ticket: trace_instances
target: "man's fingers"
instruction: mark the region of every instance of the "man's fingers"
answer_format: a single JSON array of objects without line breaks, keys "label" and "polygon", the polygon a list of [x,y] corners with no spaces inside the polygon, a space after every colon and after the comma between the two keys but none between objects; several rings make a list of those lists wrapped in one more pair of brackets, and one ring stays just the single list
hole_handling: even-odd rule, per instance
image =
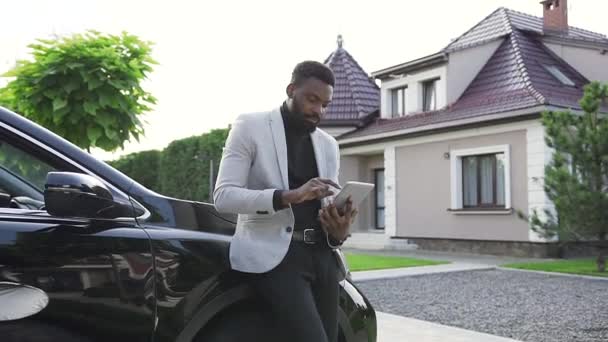
[{"label": "man's fingers", "polygon": [[321,211],[321,215],[320,217],[324,219],[329,223],[331,220],[332,219],[330,213],[326,210],[322,209]]},{"label": "man's fingers", "polygon": [[325,228],[329,228],[328,223],[325,218],[325,215],[323,214],[321,214],[319,218],[321,223]]},{"label": "man's fingers", "polygon": [[331,218],[328,212],[323,210],[322,210],[319,218],[321,223],[324,228],[325,226],[326,231],[331,232],[334,230],[334,227],[333,227]]},{"label": "man's fingers", "polygon": [[323,183],[328,184],[338,189],[341,189],[340,185],[339,185],[333,181],[329,179],[321,178],[316,178]]},{"label": "man's fingers", "polygon": [[349,196],[346,202],[345,208],[344,211],[345,213],[349,213],[352,209],[352,203],[351,196]]},{"label": "man's fingers", "polygon": [[356,217],[358,213],[358,210],[355,209],[353,212],[353,214],[351,216],[351,224],[354,223]]},{"label": "man's fingers", "polygon": [[315,198],[317,198],[321,197],[323,193],[323,189],[319,188],[313,188],[313,193]]},{"label": "man's fingers", "polygon": [[320,199],[333,195],[333,192],[324,188],[322,188],[316,187],[318,188],[313,188],[313,195],[315,199]]},{"label": "man's fingers", "polygon": [[329,206],[329,214],[331,215],[332,219],[336,220],[336,221],[340,220],[341,217],[339,213],[338,212],[337,208],[333,204]]}]

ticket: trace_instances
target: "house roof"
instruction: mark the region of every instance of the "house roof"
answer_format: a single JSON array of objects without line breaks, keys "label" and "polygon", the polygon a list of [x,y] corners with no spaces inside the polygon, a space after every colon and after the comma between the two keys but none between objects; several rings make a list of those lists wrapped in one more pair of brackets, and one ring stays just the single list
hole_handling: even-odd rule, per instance
[{"label": "house roof", "polygon": [[[541,106],[547,106],[580,109],[578,102],[583,94],[583,86],[589,82],[586,78],[544,46],[540,35],[532,30],[520,29],[512,23],[514,16],[507,15],[511,10],[499,9],[475,27],[483,27],[486,32],[509,32],[501,44],[457,101],[447,107],[437,111],[422,113],[416,113],[393,119],[379,119],[365,127],[340,136],[339,140],[354,138],[372,137],[377,134],[417,128],[423,130],[425,126],[482,117],[502,113],[520,111]],[[574,83],[574,86],[567,86],[563,84],[546,69],[551,66],[556,68]],[[490,35],[476,34],[477,40],[487,42]],[[470,36],[459,41],[463,44],[476,44]],[[528,16],[517,14],[517,21]],[[489,22],[498,27],[493,30]],[[505,24],[509,27],[506,31]]]},{"label": "house roof", "polygon": [[543,18],[504,8],[501,7],[492,13],[483,20],[445,47],[444,51],[449,52],[466,48],[486,43],[512,33],[514,29],[533,32],[539,34],[577,41],[585,41],[608,44],[608,38],[603,34],[597,33],[571,26],[566,33],[550,32],[552,33],[543,32]]},{"label": "house roof", "polygon": [[501,39],[510,34],[515,30],[532,32],[542,35],[546,38],[551,38],[566,41],[597,44],[608,48],[608,37],[603,34],[593,32],[576,27],[570,26],[567,33],[562,33],[552,32],[548,33],[543,31],[543,18],[516,11],[501,7],[496,10],[463,34],[449,43],[446,47],[439,52],[434,54],[401,64],[389,67],[372,73],[373,76],[379,78],[386,77],[389,73],[396,72],[403,72],[409,69],[413,69],[427,67],[429,62],[442,62],[441,57],[445,57],[448,53],[476,46],[485,44],[491,41]]},{"label": "house roof", "polygon": [[335,83],[332,101],[328,107],[321,125],[331,123],[341,123],[349,124],[361,122],[372,114],[378,112],[380,107],[380,91],[378,87],[357,62],[343,47],[342,37],[339,35],[337,49],[331,53],[324,63],[330,67],[334,73],[335,77]]}]

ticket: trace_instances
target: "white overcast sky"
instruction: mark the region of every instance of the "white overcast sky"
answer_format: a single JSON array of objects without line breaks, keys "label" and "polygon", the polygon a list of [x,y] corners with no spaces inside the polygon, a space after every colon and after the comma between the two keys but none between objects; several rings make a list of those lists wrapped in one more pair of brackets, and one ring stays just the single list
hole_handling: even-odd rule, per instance
[{"label": "white overcast sky", "polygon": [[[27,45],[39,38],[82,32],[90,28],[109,33],[118,33],[124,30],[155,43],[152,56],[159,62],[144,87],[159,99],[159,103],[146,117],[146,136],[139,142],[126,143],[125,150],[112,154],[101,151],[92,152],[98,157],[108,159],[131,152],[152,149],[162,149],[173,140],[225,127],[240,113],[268,109],[280,105],[293,67],[300,61],[308,59],[323,61],[336,47],[336,35],[343,34],[345,47],[368,73],[436,52],[500,6],[539,16],[543,16],[539,0],[364,0],[309,0],[301,1],[279,0],[208,1],[74,0],[21,0],[3,2],[0,26],[0,73],[10,69],[17,59],[28,58]],[[569,0],[569,25],[608,34],[608,0]]]}]

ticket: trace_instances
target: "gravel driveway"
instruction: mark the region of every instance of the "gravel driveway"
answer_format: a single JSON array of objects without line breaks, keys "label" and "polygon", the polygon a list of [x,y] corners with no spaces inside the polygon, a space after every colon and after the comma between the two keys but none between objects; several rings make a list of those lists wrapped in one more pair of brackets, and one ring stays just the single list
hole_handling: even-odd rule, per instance
[{"label": "gravel driveway", "polygon": [[357,284],[374,306],[376,310],[399,315],[511,338],[531,342],[582,341],[590,342],[608,341],[608,281],[499,270],[484,270],[414,276],[394,279],[365,281]]}]

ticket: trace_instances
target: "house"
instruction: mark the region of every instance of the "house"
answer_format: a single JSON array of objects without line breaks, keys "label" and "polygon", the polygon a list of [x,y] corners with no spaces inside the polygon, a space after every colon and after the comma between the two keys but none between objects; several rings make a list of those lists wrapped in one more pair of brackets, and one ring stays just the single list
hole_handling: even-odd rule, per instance
[{"label": "house", "polygon": [[[608,39],[605,35],[569,26],[566,0],[547,0],[542,2],[543,18],[500,7],[436,54],[382,69],[371,74],[380,84],[379,105],[374,112],[372,97],[361,98],[362,94],[371,95],[374,88],[354,61],[340,46],[327,61],[337,75],[336,100],[328,109],[328,128],[333,127],[341,149],[341,182],[352,180],[375,182],[376,192],[362,205],[349,244],[360,247],[405,248],[413,246],[418,248],[514,255],[545,256],[554,253],[554,245],[534,232],[526,221],[519,218],[516,212],[530,213],[553,207],[543,191],[544,166],[551,160],[551,151],[544,142],[544,129],[539,119],[542,111],[581,110],[578,101],[583,96],[583,86],[593,80],[608,82]],[[365,103],[348,112],[345,102],[349,88],[352,92],[350,103]]]}]

